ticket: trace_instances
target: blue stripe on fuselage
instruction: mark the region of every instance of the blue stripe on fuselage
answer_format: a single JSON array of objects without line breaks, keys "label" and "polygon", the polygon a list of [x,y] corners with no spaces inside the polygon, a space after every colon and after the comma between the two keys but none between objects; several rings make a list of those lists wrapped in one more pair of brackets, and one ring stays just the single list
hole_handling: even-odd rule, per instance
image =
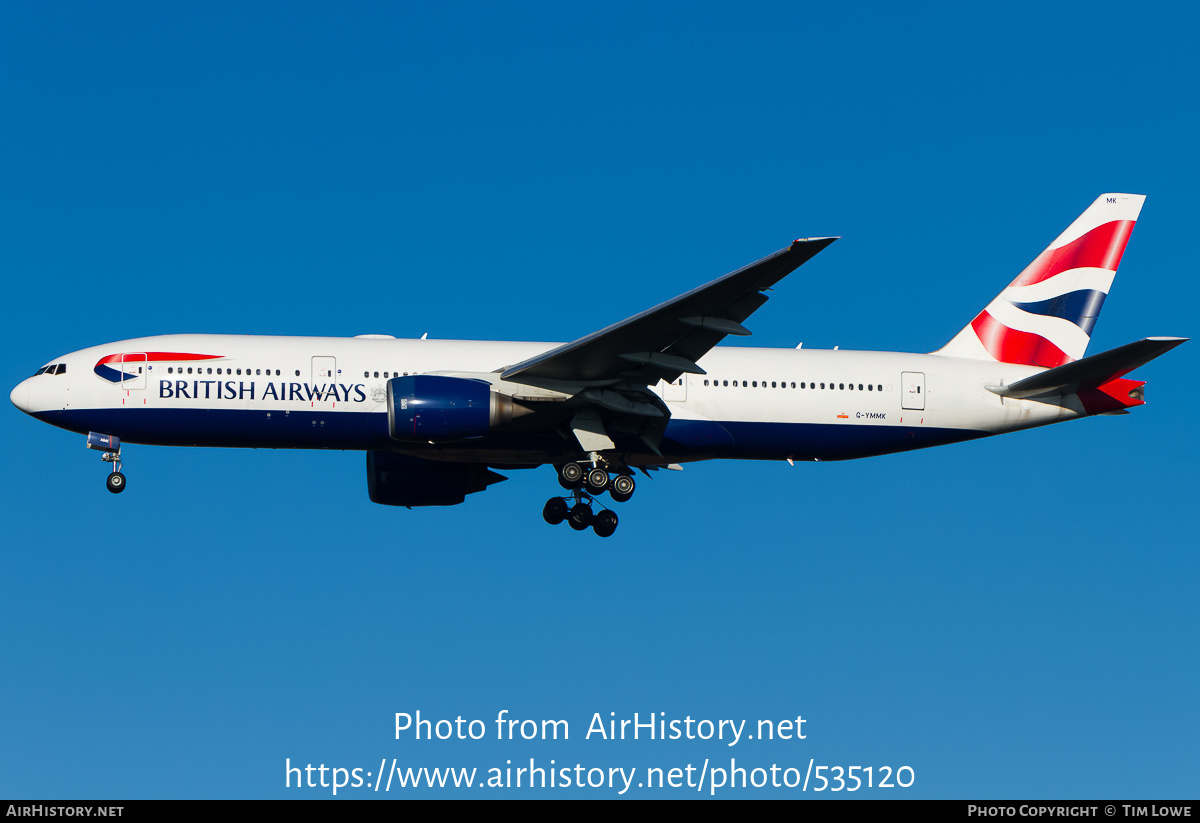
[{"label": "blue stripe on fuselage", "polygon": [[[389,438],[385,412],[282,411],[215,409],[132,409],[38,411],[34,416],[47,423],[82,434],[93,431],[114,435],[127,443],[175,446],[390,450],[402,445]],[[844,460],[897,452],[974,439],[989,433],[975,430],[887,425],[733,422],[674,419],[669,422],[660,450],[663,456],[675,460],[718,458],[749,459]],[[468,449],[476,453],[493,448],[547,454],[546,462],[574,458],[566,444],[543,433],[496,433],[486,438],[441,445],[440,450]]]},{"label": "blue stripe on fuselage", "polygon": [[386,414],[363,412],[301,411],[260,411],[221,409],[130,409],[69,410],[40,412],[33,415],[44,422],[78,433],[93,431],[115,435],[126,443],[177,446],[337,449],[386,449],[393,443],[388,436]]},{"label": "blue stripe on fuselage", "polygon": [[[867,457],[959,442],[986,436],[988,432],[963,429],[885,425],[748,422],[715,422],[673,419],[668,426],[661,450],[664,454],[699,451],[717,458],[752,459],[839,460]],[[709,448],[701,446],[704,431],[708,429],[714,442],[720,438],[717,428],[729,439],[728,443]]]}]

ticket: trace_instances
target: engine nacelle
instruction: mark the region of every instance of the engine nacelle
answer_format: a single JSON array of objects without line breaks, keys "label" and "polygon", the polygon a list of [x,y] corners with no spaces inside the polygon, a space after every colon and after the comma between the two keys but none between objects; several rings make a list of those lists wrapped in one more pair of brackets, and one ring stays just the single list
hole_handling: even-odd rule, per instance
[{"label": "engine nacelle", "polygon": [[485,436],[492,427],[507,423],[529,410],[505,396],[494,392],[487,381],[468,378],[433,375],[414,375],[389,379],[387,391],[389,434],[394,439],[409,442],[440,442],[466,440]]},{"label": "engine nacelle", "polygon": [[369,497],[373,502],[385,505],[413,507],[455,505],[463,502],[467,494],[483,491],[490,485],[508,478],[491,471],[484,464],[450,463],[433,461],[386,452],[367,451],[367,476]]}]

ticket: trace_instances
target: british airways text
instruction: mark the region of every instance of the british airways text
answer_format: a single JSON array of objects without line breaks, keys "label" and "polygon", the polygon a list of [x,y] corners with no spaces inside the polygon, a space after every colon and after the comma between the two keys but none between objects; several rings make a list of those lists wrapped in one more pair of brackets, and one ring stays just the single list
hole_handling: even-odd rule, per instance
[{"label": "british airways text", "polygon": [[268,383],[259,396],[257,382],[207,380],[159,380],[159,398],[250,400],[304,401],[365,402],[364,383],[348,385],[334,383],[319,385],[295,382]]}]

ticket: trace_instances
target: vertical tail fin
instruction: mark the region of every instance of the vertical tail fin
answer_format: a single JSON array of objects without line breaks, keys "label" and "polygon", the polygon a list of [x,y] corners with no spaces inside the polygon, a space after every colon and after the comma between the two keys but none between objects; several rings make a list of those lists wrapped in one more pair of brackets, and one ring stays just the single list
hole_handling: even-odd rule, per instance
[{"label": "vertical tail fin", "polygon": [[1104,193],[1054,241],[1023,270],[1020,275],[944,347],[935,354],[1054,368],[1083,357],[1092,331],[1144,201],[1144,195]]}]

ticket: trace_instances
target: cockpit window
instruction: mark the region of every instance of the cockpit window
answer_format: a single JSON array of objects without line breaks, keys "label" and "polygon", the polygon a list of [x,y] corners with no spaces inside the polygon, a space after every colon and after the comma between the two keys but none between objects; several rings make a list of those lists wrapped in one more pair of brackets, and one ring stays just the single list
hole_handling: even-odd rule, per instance
[{"label": "cockpit window", "polygon": [[37,376],[41,375],[47,371],[47,370],[52,367],[46,366],[37,370],[33,376]]},{"label": "cockpit window", "polygon": [[60,375],[66,373],[66,364],[57,364],[57,370],[55,373]]}]

